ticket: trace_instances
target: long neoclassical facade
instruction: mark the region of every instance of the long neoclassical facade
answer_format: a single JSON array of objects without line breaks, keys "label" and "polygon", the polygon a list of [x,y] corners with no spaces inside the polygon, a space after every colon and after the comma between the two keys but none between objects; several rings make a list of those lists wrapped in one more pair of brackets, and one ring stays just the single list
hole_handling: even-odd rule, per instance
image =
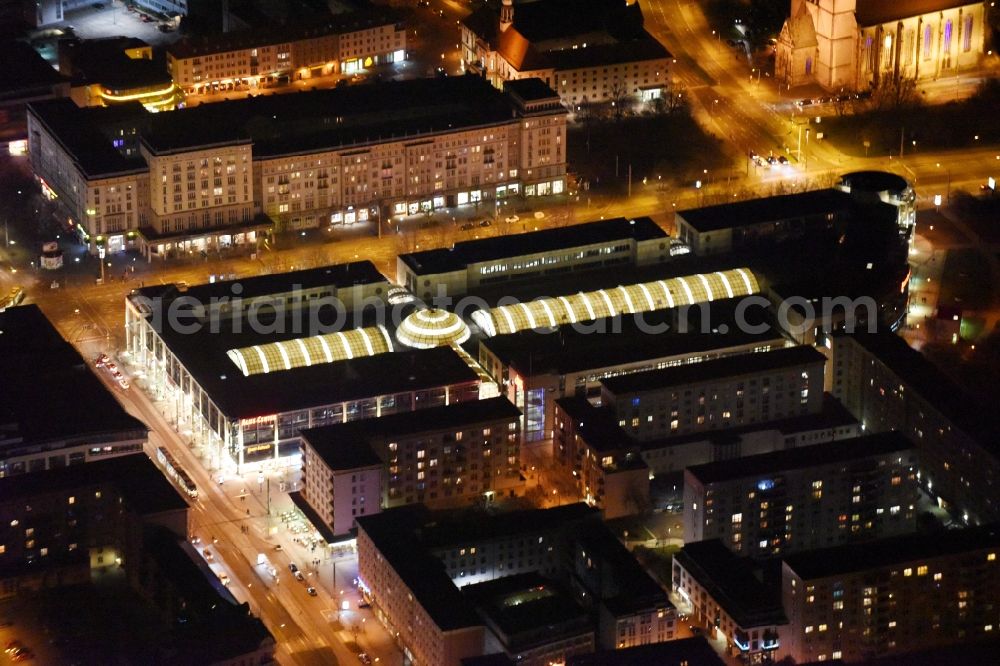
[{"label": "long neoclassical facade", "polygon": [[978,67],[984,54],[987,2],[963,0],[792,0],[790,17],[785,22],[776,46],[776,78],[788,87],[816,83],[828,90],[864,90],[886,76],[925,80],[954,75],[960,71]]}]

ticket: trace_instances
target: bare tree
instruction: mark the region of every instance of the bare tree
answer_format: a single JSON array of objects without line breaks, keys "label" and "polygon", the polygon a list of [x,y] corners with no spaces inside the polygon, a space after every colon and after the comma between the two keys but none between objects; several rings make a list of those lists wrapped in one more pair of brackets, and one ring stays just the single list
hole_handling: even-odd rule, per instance
[{"label": "bare tree", "polygon": [[627,85],[619,81],[615,81],[610,88],[610,98],[615,120],[621,119],[624,115],[630,102],[630,97]]},{"label": "bare tree", "polygon": [[915,79],[911,77],[903,77],[883,76],[872,86],[870,102],[872,111],[891,111],[916,106],[919,102]]}]

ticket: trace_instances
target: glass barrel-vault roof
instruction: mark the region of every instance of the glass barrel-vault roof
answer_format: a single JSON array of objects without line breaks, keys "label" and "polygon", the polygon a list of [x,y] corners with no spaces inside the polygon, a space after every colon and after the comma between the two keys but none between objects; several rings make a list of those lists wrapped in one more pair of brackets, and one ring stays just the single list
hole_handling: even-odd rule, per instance
[{"label": "glass barrel-vault roof", "polygon": [[228,350],[227,354],[246,376],[274,372],[380,354],[393,351],[391,337],[383,326],[343,331]]},{"label": "glass barrel-vault roof", "polygon": [[552,327],[624,314],[632,314],[754,294],[759,291],[759,285],[752,271],[744,267],[731,270],[685,276],[599,290],[502,306],[473,312],[472,318],[486,336],[502,335],[529,329]]}]

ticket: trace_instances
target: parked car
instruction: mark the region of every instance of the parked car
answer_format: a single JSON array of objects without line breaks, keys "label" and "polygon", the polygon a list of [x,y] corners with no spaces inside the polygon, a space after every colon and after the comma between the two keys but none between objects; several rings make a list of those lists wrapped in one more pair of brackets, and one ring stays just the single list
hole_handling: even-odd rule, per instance
[{"label": "parked car", "polygon": [[479,226],[482,227],[488,227],[492,225],[491,221],[487,219],[484,219],[479,222]]},{"label": "parked car", "polygon": [[298,570],[298,566],[294,563],[290,563],[288,566],[289,570],[293,573],[297,572]]},{"label": "parked car", "polygon": [[368,665],[372,664],[372,660],[370,656],[364,652],[360,652],[357,656],[359,660],[362,664]]},{"label": "parked car", "polygon": [[464,224],[460,226],[460,230],[464,231],[468,231],[474,229],[475,227],[474,223],[469,222]]},{"label": "parked car", "polygon": [[311,596],[317,596],[317,591],[315,587],[309,586],[311,587],[307,587],[307,593]]},{"label": "parked car", "polygon": [[783,155],[779,155],[777,159],[780,164],[782,165],[786,165],[790,162],[789,161],[787,157]]},{"label": "parked car", "polygon": [[515,223],[519,221],[520,220],[519,216],[515,215],[510,215],[505,218],[505,222],[508,223]]},{"label": "parked car", "polygon": [[305,579],[303,573],[300,571],[295,571],[294,574],[295,579],[303,583]]}]

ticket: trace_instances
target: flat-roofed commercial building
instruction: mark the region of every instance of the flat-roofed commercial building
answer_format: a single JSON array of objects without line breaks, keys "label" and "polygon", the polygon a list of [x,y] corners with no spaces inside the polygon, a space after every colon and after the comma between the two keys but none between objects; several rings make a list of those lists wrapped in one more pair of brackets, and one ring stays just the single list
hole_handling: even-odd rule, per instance
[{"label": "flat-roofed commercial building", "polygon": [[225,90],[240,86],[256,87],[286,77],[297,80],[334,74],[350,74],[379,65],[400,62],[405,59],[406,31],[399,16],[393,10],[383,7],[354,11],[329,17],[304,25],[287,26],[269,31],[251,30],[217,35],[186,38],[166,48],[167,67],[174,83],[190,94]]},{"label": "flat-roofed commercial building", "polygon": [[769,662],[779,656],[787,622],[779,592],[762,581],[759,571],[747,559],[737,556],[717,539],[686,544],[672,559],[672,588],[685,602],[682,610],[691,610],[698,621],[709,626],[709,638],[725,641],[728,655],[741,657],[749,663]]},{"label": "flat-roofed commercial building", "polygon": [[867,661],[882,656],[993,639],[999,629],[996,601],[1000,596],[1000,527],[992,524],[941,533],[922,533],[793,554],[784,558],[781,579],[781,594],[789,625],[782,634],[782,653],[801,663],[837,659],[847,662]]},{"label": "flat-roofed commercial building", "polygon": [[551,90],[534,79],[511,82],[502,93],[473,75],[415,80],[305,92],[294,95],[267,95],[179,110],[170,114],[150,114],[137,105],[80,109],[66,99],[29,105],[29,147],[34,172],[65,208],[64,212],[92,251],[116,252],[134,246],[155,257],[254,243],[262,229],[364,224],[380,230],[390,219],[448,206],[475,205],[522,193],[528,197],[563,193],[565,185],[566,113]]},{"label": "flat-roofed commercial building", "polygon": [[[452,347],[396,352],[387,331],[379,326],[362,327],[340,326],[341,330],[310,335],[308,329],[313,323],[330,329],[337,316],[325,307],[337,298],[348,310],[370,298],[385,297],[389,285],[369,261],[196,286],[180,291],[175,284],[139,289],[126,299],[126,346],[133,362],[146,373],[147,388],[167,400],[171,420],[187,431],[213,467],[298,459],[301,429],[478,399],[480,377]],[[258,319],[261,310],[281,308],[275,316]]]},{"label": "flat-roofed commercial building", "polygon": [[142,559],[144,526],[157,525],[168,528],[177,539],[186,539],[189,533],[188,504],[145,454],[141,452],[88,464],[61,467],[0,479],[0,597],[14,596],[23,592],[90,582],[92,577],[123,566],[133,583],[140,578],[139,563]]},{"label": "flat-roofed commercial building", "polygon": [[916,529],[917,478],[917,455],[913,443],[898,433],[886,433],[688,467],[684,473],[684,542],[718,539],[738,554],[762,557],[908,533]]},{"label": "flat-roofed commercial building", "polygon": [[751,249],[757,246],[800,237],[825,229],[831,229],[842,223],[854,208],[851,195],[840,190],[824,189],[793,194],[769,197],[679,211],[675,215],[679,238],[690,246],[694,253],[702,256]]},{"label": "flat-roofed commercial building", "polygon": [[1000,500],[996,489],[1000,486],[1000,457],[996,444],[997,424],[990,407],[982,404],[898,336],[886,332],[877,334],[860,333],[832,336],[831,390],[870,433],[897,429],[916,443],[920,456],[920,481],[923,488],[942,503],[957,520],[978,524],[1000,519]]},{"label": "flat-roofed commercial building", "polygon": [[0,314],[0,375],[4,386],[3,402],[0,406],[0,477],[37,472],[141,452],[148,433],[146,426],[126,412],[108,389],[88,367],[89,363],[60,335],[35,304],[8,308]]},{"label": "flat-roofed commercial building", "polygon": [[[303,496],[336,534],[345,534],[353,527],[356,517],[377,512],[381,509],[416,503],[457,506],[512,495],[523,491],[524,482],[520,474],[520,412],[506,398],[498,397],[320,427],[303,431]],[[349,476],[351,493],[347,494]]]},{"label": "flat-roofed commercial building", "polygon": [[603,379],[602,403],[607,405],[616,413],[620,426],[636,439],[648,440],[768,421],[798,415],[817,413],[822,408],[825,356],[811,346],[796,346],[755,353],[733,355],[702,362]]},{"label": "flat-roofed commercial building", "polygon": [[[769,323],[752,333],[743,333],[730,323],[733,312],[724,302],[705,304],[709,322],[714,326],[726,323],[731,333],[701,333],[693,324],[689,332],[680,332],[676,312],[665,309],[636,315],[582,322],[579,326],[561,326],[557,332],[526,330],[479,340],[478,362],[524,414],[524,432],[527,443],[553,438],[554,401],[565,396],[601,397],[601,381],[607,378],[644,372],[732,355],[776,349],[785,346],[786,341]],[[555,299],[580,298],[579,294]]]},{"label": "flat-roofed commercial building", "polygon": [[399,255],[397,259],[397,283],[405,286],[414,294],[427,301],[438,295],[457,296],[500,283],[515,283],[617,265],[636,267],[665,262],[669,259],[669,236],[647,216],[633,219],[616,218],[545,230],[459,242],[452,247],[427,250]]}]

